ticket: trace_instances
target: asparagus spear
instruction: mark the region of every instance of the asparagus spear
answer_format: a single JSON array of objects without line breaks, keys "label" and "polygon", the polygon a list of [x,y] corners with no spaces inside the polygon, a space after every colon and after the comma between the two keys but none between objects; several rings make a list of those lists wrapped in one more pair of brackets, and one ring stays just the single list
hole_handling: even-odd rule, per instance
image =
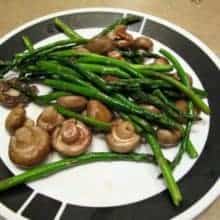
[{"label": "asparagus spear", "polygon": [[85,39],[80,36],[80,35],[67,25],[58,18],[55,18],[54,21],[55,25],[62,31],[63,31],[65,35],[69,37],[69,38],[74,40],[79,39]]},{"label": "asparagus spear", "polygon": [[123,18],[123,17],[118,19],[114,22],[105,28],[98,34],[94,37],[99,37],[104,36],[113,30],[114,30],[114,28],[118,25],[122,24],[125,25],[129,25],[140,21],[141,19],[140,17],[133,15],[129,16],[127,16]]},{"label": "asparagus spear", "polygon": [[77,166],[94,162],[103,161],[127,161],[144,162],[155,163],[154,157],[152,155],[146,154],[140,154],[136,153],[124,154],[104,152],[92,152],[94,153],[89,153],[76,157],[72,157],[64,159],[54,162],[46,164],[41,165],[28,170],[23,173],[16,176],[10,177],[4,180],[0,180],[0,192],[5,191],[18,185],[25,183],[31,182],[39,179],[44,178],[60,171],[67,169],[71,167]]}]

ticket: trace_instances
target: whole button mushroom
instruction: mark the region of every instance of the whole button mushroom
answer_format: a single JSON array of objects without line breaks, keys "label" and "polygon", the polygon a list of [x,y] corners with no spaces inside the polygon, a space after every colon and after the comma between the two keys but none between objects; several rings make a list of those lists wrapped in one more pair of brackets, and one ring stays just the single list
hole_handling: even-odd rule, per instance
[{"label": "whole button mushroom", "polygon": [[19,105],[18,106],[12,109],[8,115],[6,119],[5,126],[7,130],[8,130],[10,134],[13,134],[16,130],[17,129],[23,126],[24,123],[26,119],[26,113],[24,108],[22,107],[24,106]]},{"label": "whole button mushroom", "polygon": [[141,49],[148,50],[152,50],[153,46],[153,42],[150,38],[144,37],[138,37],[134,40],[133,47],[136,49]]},{"label": "whole button mushroom", "polygon": [[85,46],[87,50],[88,49],[91,53],[92,52],[100,54],[104,54],[108,52],[113,50],[114,49],[114,45],[111,39],[105,36],[103,37],[99,37],[91,39]]},{"label": "whole button mushroom", "polygon": [[157,139],[161,146],[165,148],[168,148],[176,146],[179,142],[182,136],[181,137],[181,132],[178,130],[171,130],[163,128],[158,128],[156,132]]},{"label": "whole button mushroom", "polygon": [[46,131],[50,133],[58,126],[61,125],[64,120],[63,116],[57,112],[54,108],[55,107],[50,106],[48,107],[46,107],[42,113],[41,113],[37,119],[37,125]]},{"label": "whole button mushroom", "polygon": [[81,96],[78,96],[71,95],[67,96],[63,96],[59,98],[58,97],[57,103],[62,106],[66,108],[71,109],[76,111],[80,111],[84,109],[85,108],[88,101],[85,97]]},{"label": "whole button mushroom", "polygon": [[53,148],[61,154],[65,156],[76,156],[81,154],[85,152],[88,148],[92,140],[92,135],[89,128],[85,126],[82,122],[74,120],[75,119],[69,119],[65,121],[64,121],[62,125],[61,126],[56,128],[52,135],[52,144]]},{"label": "whole button mushroom", "polygon": [[110,122],[111,121],[113,116],[109,109],[103,104],[100,102],[96,100],[90,100],[87,105],[87,115],[92,117],[100,121],[106,122]]},{"label": "whole button mushroom", "polygon": [[112,128],[110,133],[106,135],[106,140],[109,147],[112,151],[120,153],[127,153],[132,151],[137,147],[140,142],[141,138],[140,137],[135,131],[134,127],[133,126],[130,122],[121,120],[122,119],[118,119],[112,124]]},{"label": "whole button mushroom", "polygon": [[22,167],[30,167],[38,164],[44,160],[46,158],[50,151],[50,138],[47,132],[41,128],[36,126],[24,126],[16,130],[15,135],[11,137],[11,138],[9,146],[9,156],[12,162]]}]

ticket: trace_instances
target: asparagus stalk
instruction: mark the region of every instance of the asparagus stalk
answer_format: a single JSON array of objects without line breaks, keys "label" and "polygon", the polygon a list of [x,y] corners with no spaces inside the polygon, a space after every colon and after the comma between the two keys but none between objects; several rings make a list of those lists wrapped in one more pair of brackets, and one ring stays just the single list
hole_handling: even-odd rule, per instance
[{"label": "asparagus stalk", "polygon": [[67,25],[58,18],[55,18],[54,21],[55,25],[67,36],[71,39],[73,40],[80,39],[85,39],[80,36],[80,35]]},{"label": "asparagus stalk", "polygon": [[103,161],[127,161],[144,162],[155,163],[154,157],[152,155],[146,154],[130,153],[132,154],[123,154],[104,152],[92,152],[94,153],[89,153],[76,157],[72,157],[64,159],[54,162],[46,164],[41,165],[33,168],[23,173],[16,176],[10,177],[4,180],[0,180],[0,192],[5,191],[16,186],[21,184],[30,182],[43,178],[47,177],[53,174],[66,169],[77,166],[94,162]]},{"label": "asparagus stalk", "polygon": [[114,28],[118,25],[122,24],[125,25],[129,25],[140,21],[141,19],[141,18],[137,16],[131,15],[132,16],[127,16],[123,18],[123,17],[118,19],[114,22],[105,28],[98,34],[94,37],[99,37],[107,35],[107,34],[113,30],[114,30]]},{"label": "asparagus stalk", "polygon": [[[182,157],[185,151],[187,151],[188,153],[188,154],[193,152],[195,154],[193,154],[189,156],[193,157],[193,155],[197,154],[196,150],[192,144],[187,144],[190,142],[189,138],[190,132],[192,125],[192,120],[188,120],[185,131],[182,143],[181,144],[179,151],[175,157],[172,163],[172,167],[175,168],[181,160]],[[172,62],[174,66],[177,71],[177,73],[180,78],[180,79],[185,86],[190,89],[191,86],[190,83],[189,79],[180,63],[177,60],[172,54],[167,51],[163,49],[161,49],[160,52],[165,56]],[[190,101],[189,100],[188,107],[188,112],[193,115],[193,111],[194,111],[193,107],[193,103]],[[186,150],[189,149],[190,147],[190,151]]]},{"label": "asparagus stalk", "polygon": [[32,43],[29,37],[27,36],[23,36],[22,38],[25,46],[26,46],[29,52],[33,52],[34,50],[33,44]]}]

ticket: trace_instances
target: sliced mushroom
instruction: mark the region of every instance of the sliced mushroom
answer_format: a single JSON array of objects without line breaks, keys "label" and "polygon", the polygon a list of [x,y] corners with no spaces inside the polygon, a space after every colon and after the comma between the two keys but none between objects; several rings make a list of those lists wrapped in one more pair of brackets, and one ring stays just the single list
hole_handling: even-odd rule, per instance
[{"label": "sliced mushroom", "polygon": [[111,121],[113,116],[109,109],[103,104],[100,102],[96,100],[90,100],[87,105],[87,115],[92,117],[100,121],[106,122],[110,122]]},{"label": "sliced mushroom", "polygon": [[73,48],[74,50],[82,53],[86,53],[90,52],[88,49],[82,46],[78,46],[80,47]]},{"label": "sliced mushroom", "polygon": [[63,96],[59,98],[58,97],[57,103],[62,106],[66,108],[72,109],[76,111],[80,111],[84,109],[85,108],[88,101],[85,97],[81,96],[78,96],[71,95],[67,96]]},{"label": "sliced mushroom", "polygon": [[165,58],[163,57],[159,57],[161,58],[156,58],[154,62],[154,64],[169,64],[169,61]]},{"label": "sliced mushroom", "polygon": [[46,107],[42,113],[41,113],[37,119],[37,125],[46,131],[50,133],[58,126],[61,125],[64,120],[63,116],[56,111],[52,106],[48,106],[50,107]]},{"label": "sliced mushroom", "polygon": [[152,50],[153,46],[153,42],[150,38],[144,37],[138,37],[134,40],[133,47],[136,49],[141,49],[148,50]]},{"label": "sliced mushroom", "polygon": [[20,105],[16,107],[11,110],[6,119],[5,124],[6,129],[8,130],[10,134],[13,134],[16,130],[17,129],[23,126],[24,123],[26,119],[26,112],[24,108],[22,108],[24,107]]},{"label": "sliced mushroom", "polygon": [[189,112],[188,111],[188,104],[186,100],[182,99],[178,100],[175,102],[176,107],[181,111],[185,113]]},{"label": "sliced mushroom", "polygon": [[107,37],[103,36],[105,37],[99,37],[91,39],[85,46],[87,50],[88,49],[91,53],[92,52],[100,54],[104,54],[108,52],[113,50],[114,49],[114,45],[111,39]]},{"label": "sliced mushroom", "polygon": [[16,130],[15,135],[11,137],[9,148],[9,156],[12,161],[16,164],[23,167],[30,167],[38,164],[44,160],[46,158],[50,151],[50,138],[47,132],[41,128],[36,126],[24,126]]},{"label": "sliced mushroom", "polygon": [[158,141],[161,145],[162,147],[167,148],[173,147],[177,145],[179,142],[181,138],[181,132],[178,130],[171,130],[162,128],[158,128],[156,134]]},{"label": "sliced mushroom", "polygon": [[141,104],[140,106],[148,110],[153,113],[161,113],[160,109],[159,109],[153,105],[147,104]]},{"label": "sliced mushroom", "polygon": [[106,136],[106,140],[110,149],[113,151],[121,153],[126,153],[132,151],[137,147],[140,142],[141,138],[140,137],[135,131],[135,129],[131,123],[127,121],[124,121],[120,119],[117,119],[112,125],[111,133],[107,134]]},{"label": "sliced mushroom", "polygon": [[82,122],[74,120],[75,119],[71,119],[64,121],[62,125],[59,127],[57,127],[53,133],[52,138],[52,145],[54,149],[60,153],[65,156],[76,156],[81,154],[86,151],[90,144],[92,140],[92,135],[89,128],[85,126]]}]

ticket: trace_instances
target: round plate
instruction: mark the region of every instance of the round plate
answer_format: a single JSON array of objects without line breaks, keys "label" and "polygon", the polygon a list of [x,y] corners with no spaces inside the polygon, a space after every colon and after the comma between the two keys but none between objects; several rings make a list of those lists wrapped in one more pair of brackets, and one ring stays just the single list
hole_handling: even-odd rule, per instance
[{"label": "round plate", "polygon": [[[208,101],[212,111],[211,118],[202,114],[203,121],[193,127],[191,138],[201,156],[196,160],[190,160],[187,155],[174,173],[184,197],[183,205],[177,208],[173,206],[163,183],[157,176],[159,172],[157,168],[147,164],[136,164],[127,162],[105,163],[98,163],[67,170],[48,178],[26,185],[19,186],[13,189],[0,194],[1,210],[1,215],[9,219],[59,219],[66,220],[74,218],[78,220],[85,220],[89,219],[100,220],[116,219],[123,220],[139,220],[147,218],[152,219],[190,219],[196,216],[214,200],[219,194],[219,175],[218,156],[220,152],[218,145],[217,132],[219,128],[218,117],[220,113],[220,108],[217,96],[218,92],[218,83],[220,79],[218,59],[203,43],[186,31],[161,19],[145,14],[133,11],[121,9],[92,8],[66,11],[53,14],[37,19],[22,26],[11,32],[0,40],[0,59],[10,59],[14,53],[24,50],[21,39],[22,35],[28,35],[37,46],[65,37],[56,30],[53,24],[53,18],[57,16],[84,36],[88,37],[92,36],[114,20],[127,14],[133,14],[141,17],[141,21],[129,27],[129,31],[136,36],[142,34],[151,37],[154,41],[156,50],[163,47],[173,52],[179,59],[187,72],[191,74],[196,86],[207,90],[209,95]],[[7,155],[7,147],[9,138],[4,128],[4,122],[7,111],[1,108],[0,130],[2,143],[0,165],[0,179],[22,172],[11,163]],[[100,135],[93,142],[90,151],[103,151],[107,150]],[[37,106],[29,105],[28,112],[33,119],[41,111]],[[170,159],[175,155],[176,149],[163,151]],[[48,160],[53,161],[60,157],[56,154],[52,154]],[[146,152],[146,146],[141,146],[140,151]]]}]

